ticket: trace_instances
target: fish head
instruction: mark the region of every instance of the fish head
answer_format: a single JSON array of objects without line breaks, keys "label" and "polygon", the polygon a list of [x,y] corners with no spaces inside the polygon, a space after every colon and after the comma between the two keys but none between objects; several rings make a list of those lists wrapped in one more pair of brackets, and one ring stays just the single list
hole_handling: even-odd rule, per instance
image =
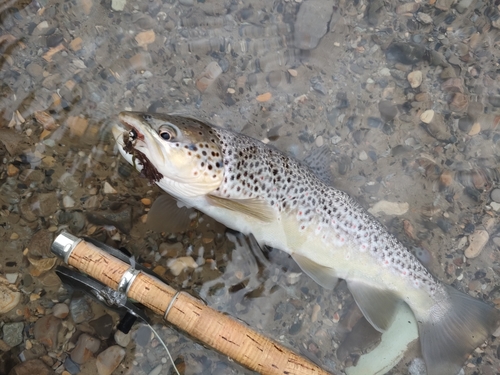
[{"label": "fish head", "polygon": [[137,112],[121,112],[119,118],[122,126],[116,125],[113,129],[113,134],[122,155],[148,178],[166,191],[179,198],[205,195],[218,188],[222,184],[224,171],[222,153],[220,147],[220,140],[212,127],[200,121],[183,116]]}]

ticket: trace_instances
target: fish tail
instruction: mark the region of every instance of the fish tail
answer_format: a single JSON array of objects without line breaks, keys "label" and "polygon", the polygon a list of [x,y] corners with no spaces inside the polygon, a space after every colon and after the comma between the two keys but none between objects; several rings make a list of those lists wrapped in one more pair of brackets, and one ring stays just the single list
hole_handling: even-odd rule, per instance
[{"label": "fish tail", "polygon": [[428,375],[456,375],[471,352],[485,341],[500,324],[500,311],[447,285],[448,298],[437,303],[431,309],[430,314],[424,318],[417,317],[422,353],[426,363]]}]

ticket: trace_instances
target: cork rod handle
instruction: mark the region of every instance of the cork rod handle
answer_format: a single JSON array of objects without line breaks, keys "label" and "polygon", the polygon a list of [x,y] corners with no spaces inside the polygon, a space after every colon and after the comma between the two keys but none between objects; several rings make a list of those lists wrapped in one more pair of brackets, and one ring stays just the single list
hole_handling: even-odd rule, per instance
[{"label": "cork rod handle", "polygon": [[[163,316],[170,323],[200,341],[248,368],[264,375],[327,375],[329,374],[316,365],[279,344],[254,331],[245,325],[207,306],[199,300],[185,293],[179,293],[174,289],[152,276],[139,272],[128,287],[127,296],[143,304],[154,312]],[[77,243],[67,259],[67,263],[112,288],[117,289],[120,282],[130,266],[90,243],[81,240]]]}]

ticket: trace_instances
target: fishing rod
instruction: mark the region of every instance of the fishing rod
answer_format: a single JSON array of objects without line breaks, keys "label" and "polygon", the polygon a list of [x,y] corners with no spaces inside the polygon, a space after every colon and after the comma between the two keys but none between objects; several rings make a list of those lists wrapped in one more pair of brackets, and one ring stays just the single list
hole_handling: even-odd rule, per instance
[{"label": "fishing rod", "polygon": [[[208,346],[227,356],[247,368],[263,375],[330,375],[326,371],[280,344],[256,332],[244,324],[227,315],[213,309],[200,300],[184,292],[174,289],[150,273],[150,271],[140,265],[133,264],[124,254],[117,250],[94,240],[78,238],[64,232],[57,236],[52,245],[52,252],[62,258],[68,264],[104,286],[100,290],[84,276],[82,278],[87,287],[92,288],[97,298],[111,304],[120,305],[136,316],[143,315],[130,307],[130,300],[136,301],[157,314],[161,315],[165,321]],[[67,278],[69,273],[60,271]],[[74,279],[79,277],[69,275]]]}]

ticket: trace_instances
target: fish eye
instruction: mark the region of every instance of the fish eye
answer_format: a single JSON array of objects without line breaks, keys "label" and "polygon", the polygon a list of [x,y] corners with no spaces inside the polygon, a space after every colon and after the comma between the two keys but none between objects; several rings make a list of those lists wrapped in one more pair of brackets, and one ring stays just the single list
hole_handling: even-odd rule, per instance
[{"label": "fish eye", "polygon": [[176,135],[176,130],[169,126],[164,126],[159,129],[159,135],[163,140],[170,141],[174,139]]}]

